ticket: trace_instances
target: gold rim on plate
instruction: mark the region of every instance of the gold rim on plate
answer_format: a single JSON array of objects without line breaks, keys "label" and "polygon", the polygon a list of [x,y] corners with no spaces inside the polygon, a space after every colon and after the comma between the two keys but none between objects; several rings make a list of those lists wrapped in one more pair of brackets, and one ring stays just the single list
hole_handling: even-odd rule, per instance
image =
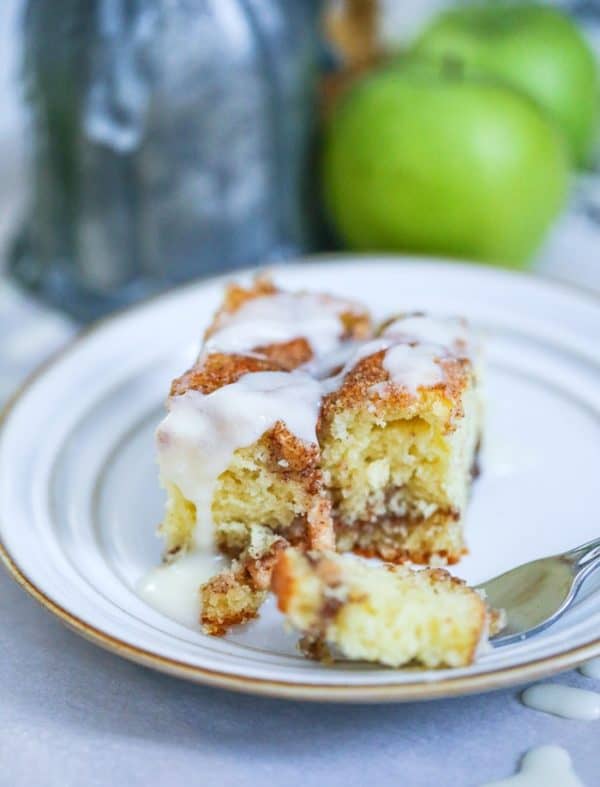
[{"label": "gold rim on plate", "polygon": [[[539,679],[579,665],[588,660],[600,655],[600,638],[552,656],[535,658],[520,665],[496,668],[492,671],[468,676],[449,677],[439,680],[380,685],[361,684],[349,686],[272,680],[239,676],[189,664],[151,652],[109,634],[91,625],[48,597],[25,573],[12,557],[0,537],[0,557],[10,576],[43,607],[54,615],[71,630],[104,649],[140,665],[153,668],[161,672],[197,683],[247,693],[279,698],[328,702],[405,702],[458,696],[496,690]],[[123,308],[81,330],[74,338],[35,369],[10,398],[0,413],[0,438],[13,409],[33,384],[91,334],[126,314],[204,282],[225,280],[260,270],[262,266],[235,271],[226,275],[197,280]],[[600,300],[585,289],[521,271],[506,271],[510,275],[538,278],[547,286],[574,292],[600,305]],[[334,254],[313,255],[292,262],[299,264],[306,262],[356,263],[365,264],[354,255]],[[378,253],[377,258],[402,264],[419,264],[416,260]],[[462,263],[440,259],[423,258],[425,264],[438,263],[458,266]]]}]

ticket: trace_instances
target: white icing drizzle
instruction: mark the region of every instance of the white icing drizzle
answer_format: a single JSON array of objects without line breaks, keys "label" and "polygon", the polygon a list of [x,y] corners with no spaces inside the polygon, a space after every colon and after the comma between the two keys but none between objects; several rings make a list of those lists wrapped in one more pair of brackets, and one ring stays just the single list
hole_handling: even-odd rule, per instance
[{"label": "white icing drizzle", "polygon": [[390,323],[383,331],[382,336],[407,342],[416,341],[448,348],[456,355],[470,357],[470,339],[467,325],[464,319],[454,317],[434,318],[424,315],[412,315],[399,318]]},{"label": "white icing drizzle", "polygon": [[354,340],[349,340],[339,344],[335,349],[320,356],[316,356],[300,368],[319,380],[332,379],[336,379],[340,376],[332,377],[335,371],[341,369],[346,370],[349,363],[361,349],[370,344],[369,342]]},{"label": "white icing drizzle", "polygon": [[527,707],[565,718],[590,721],[600,718],[600,694],[595,692],[560,684],[544,683],[531,686],[521,693],[521,700]]},{"label": "white icing drizzle", "polygon": [[[324,378],[321,382],[323,394],[331,393],[340,387],[345,377],[361,360],[377,353],[390,347],[392,343],[389,339],[376,339],[360,343],[354,343],[346,355],[343,367],[336,375]],[[344,360],[343,353],[338,356],[338,360]],[[324,362],[327,363],[328,355]]]},{"label": "white icing drizzle", "polygon": [[531,750],[522,758],[520,772],[508,779],[487,783],[480,787],[585,787],[579,779],[573,770],[571,760],[568,752],[559,746],[551,745],[544,745]]},{"label": "white icing drizzle", "polygon": [[200,585],[227,567],[229,562],[224,556],[209,552],[195,551],[181,556],[173,562],[151,569],[138,583],[137,592],[148,604],[163,614],[189,627],[197,627],[201,610]]},{"label": "white icing drizzle", "polygon": [[254,443],[280,419],[297,438],[309,443],[317,442],[315,432],[322,392],[320,383],[304,372],[260,372],[243,375],[236,383],[224,386],[207,395],[192,390],[169,400],[169,412],[157,430],[158,455],[162,480],[176,484],[183,496],[195,504],[197,514],[196,543],[199,547],[212,548],[213,534],[211,510],[214,488],[218,478],[228,467],[237,449]]},{"label": "white icing drizzle", "polygon": [[321,355],[335,349],[344,330],[339,316],[346,311],[356,312],[359,308],[353,303],[312,293],[295,294],[282,292],[249,300],[233,313],[222,315],[217,329],[205,342],[204,352],[245,353],[261,346],[286,342],[302,337],[308,341],[315,355]]},{"label": "white icing drizzle", "polygon": [[600,679],[600,658],[596,658],[582,665],[579,669],[580,673],[587,677],[596,679]]},{"label": "white icing drizzle", "polygon": [[384,395],[390,384],[401,387],[415,395],[420,387],[429,387],[445,381],[445,371],[438,361],[447,354],[447,350],[436,345],[420,343],[413,345],[387,337],[382,337],[355,346],[348,356],[342,369],[337,375],[322,380],[324,394],[336,390],[341,384],[346,375],[363,359],[385,350],[382,364],[391,380],[372,386],[374,390]]},{"label": "white icing drizzle", "polygon": [[445,374],[443,367],[439,364],[440,350],[439,346],[422,343],[414,345],[406,344],[395,344],[387,350],[383,362],[383,366],[390,376],[392,383],[405,389],[415,395],[419,387],[430,387],[445,381]]},{"label": "white icing drizzle", "polygon": [[[445,381],[445,372],[438,360],[449,355],[457,357],[469,357],[472,353],[467,324],[462,318],[434,318],[421,315],[400,317],[387,325],[380,337],[366,342],[356,342],[307,365],[307,370],[320,377],[343,363],[343,369],[335,376],[324,381],[325,391],[335,390],[341,383],[346,374],[362,359],[384,350],[383,366],[390,376],[390,382],[394,385],[405,389],[414,395],[420,387],[430,387]],[[377,392],[384,394],[390,383],[383,383],[373,387]]]}]

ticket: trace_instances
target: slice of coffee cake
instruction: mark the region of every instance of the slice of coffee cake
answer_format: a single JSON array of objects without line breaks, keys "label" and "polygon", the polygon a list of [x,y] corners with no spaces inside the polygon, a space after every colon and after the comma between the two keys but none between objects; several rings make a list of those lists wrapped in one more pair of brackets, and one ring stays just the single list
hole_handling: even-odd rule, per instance
[{"label": "slice of coffee cake", "polygon": [[189,550],[219,550],[234,561],[229,569],[202,586],[202,624],[209,633],[223,633],[228,626],[254,617],[264,598],[275,558],[289,545],[312,551],[349,551],[394,561],[455,563],[464,551],[462,524],[481,425],[478,379],[471,341],[464,321],[412,314],[388,320],[374,333],[367,310],[354,302],[322,294],[282,292],[263,277],[250,288],[231,286],[207,333],[198,362],[172,384],[167,415],[156,432],[161,479],[169,495],[162,527],[168,561]]},{"label": "slice of coffee cake", "polygon": [[205,547],[213,543],[235,557],[249,544],[249,525],[265,525],[294,543],[318,544],[323,519],[329,509],[329,499],[324,490],[316,434],[322,391],[320,382],[304,371],[294,371],[300,364],[318,358],[348,342],[363,338],[371,328],[368,311],[353,302],[315,293],[283,293],[262,277],[249,290],[232,285],[208,332],[198,362],[172,384],[167,415],[156,433],[161,479],[168,492],[166,514],[161,527],[170,557],[197,544]]},{"label": "slice of coffee cake", "polygon": [[202,624],[209,633],[223,633],[227,626],[254,617],[268,587],[268,573],[274,551],[284,542],[314,549],[334,547],[330,500],[324,487],[316,431],[322,395],[321,382],[297,367],[365,335],[370,328],[368,312],[351,302],[318,294],[281,292],[262,278],[250,290],[232,286],[208,332],[197,364],[172,384],[167,415],[157,430],[158,457],[162,482],[169,494],[161,530],[166,542],[166,559],[192,549],[219,550],[235,560],[231,568],[203,586]]},{"label": "slice of coffee cake", "polygon": [[387,323],[378,338],[359,347],[323,401],[318,430],[322,466],[333,507],[339,551],[352,551],[393,561],[456,563],[465,550],[462,526],[481,429],[481,406],[477,368],[471,357],[464,322],[411,316]]}]

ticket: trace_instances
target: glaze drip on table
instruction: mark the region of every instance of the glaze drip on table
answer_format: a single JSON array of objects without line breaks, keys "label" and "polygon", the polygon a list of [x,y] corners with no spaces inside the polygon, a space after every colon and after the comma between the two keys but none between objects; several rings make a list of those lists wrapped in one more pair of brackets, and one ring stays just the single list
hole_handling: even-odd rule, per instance
[{"label": "glaze drip on table", "polygon": [[530,686],[521,695],[521,700],[527,707],[554,715],[569,719],[591,721],[600,718],[600,693],[561,684],[548,683]]},{"label": "glaze drip on table", "polygon": [[585,787],[574,772],[569,754],[562,747],[551,745],[546,745],[530,750],[522,759],[519,773],[507,779],[486,783],[480,787]]}]

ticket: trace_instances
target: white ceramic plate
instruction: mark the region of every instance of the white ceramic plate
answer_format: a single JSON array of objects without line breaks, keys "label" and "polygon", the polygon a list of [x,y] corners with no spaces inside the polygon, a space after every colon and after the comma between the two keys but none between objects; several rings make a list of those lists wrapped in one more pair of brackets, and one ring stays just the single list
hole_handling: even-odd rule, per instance
[{"label": "white ceramic plate", "polygon": [[[437,671],[393,670],[349,662],[328,667],[302,659],[295,649],[295,636],[284,632],[279,614],[271,603],[257,621],[223,639],[211,638],[160,615],[136,595],[136,583],[160,558],[161,545],[153,530],[161,517],[163,499],[156,480],[153,433],[170,380],[193,360],[200,335],[222,294],[222,279],[195,284],[113,317],[87,332],[29,382],[6,413],[0,440],[0,536],[4,561],[17,580],[39,601],[85,637],[132,660],[200,682],[279,696],[342,700],[414,700],[490,689],[542,676],[600,654],[600,582],[590,581],[578,604],[554,627],[526,642],[492,650],[469,668]],[[600,401],[600,301],[538,278],[474,266],[388,258],[344,258],[333,261],[322,260],[274,269],[275,279],[285,287],[320,289],[363,299],[378,316],[405,309],[465,315],[486,335],[488,420],[481,478],[476,482],[466,532],[471,552],[454,570],[470,582],[479,582],[524,561],[569,548],[599,535]]]}]

